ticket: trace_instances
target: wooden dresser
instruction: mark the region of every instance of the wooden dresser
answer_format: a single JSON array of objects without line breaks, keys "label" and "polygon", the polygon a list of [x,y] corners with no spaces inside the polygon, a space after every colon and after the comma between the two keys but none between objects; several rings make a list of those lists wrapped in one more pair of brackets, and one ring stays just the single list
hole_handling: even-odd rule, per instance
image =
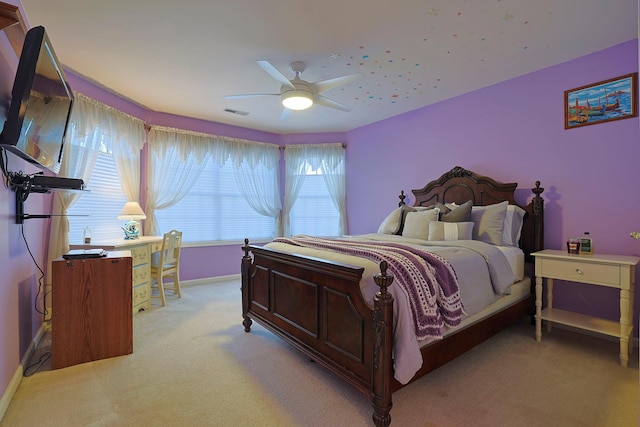
[{"label": "wooden dresser", "polygon": [[52,368],[57,369],[78,364],[133,353],[132,299],[131,287],[132,277],[132,259],[129,251],[112,251],[107,257],[66,260],[61,258],[52,262]]},{"label": "wooden dresser", "polygon": [[141,236],[140,238],[131,240],[125,240],[125,238],[93,241],[89,244],[71,244],[69,249],[88,249],[101,248],[108,251],[129,250],[133,259],[132,282],[132,299],[133,313],[150,309],[151,277],[151,254],[161,250],[163,236]]}]

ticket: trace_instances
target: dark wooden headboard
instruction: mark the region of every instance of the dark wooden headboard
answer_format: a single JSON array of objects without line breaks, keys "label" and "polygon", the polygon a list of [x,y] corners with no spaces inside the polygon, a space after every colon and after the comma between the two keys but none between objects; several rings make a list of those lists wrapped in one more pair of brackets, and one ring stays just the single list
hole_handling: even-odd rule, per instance
[{"label": "dark wooden headboard", "polygon": [[[506,200],[510,204],[519,206],[526,211],[520,245],[529,260],[530,253],[544,249],[543,235],[544,231],[543,210],[543,200],[539,195],[544,191],[538,180],[532,191],[535,196],[527,206],[521,206],[516,203],[514,193],[518,185],[517,183],[500,183],[489,177],[476,174],[459,166],[456,166],[439,178],[426,184],[423,188],[411,190],[415,197],[414,206],[428,206],[437,203],[452,203],[463,204],[469,200],[473,200],[473,205],[480,206],[488,205],[502,202]],[[404,204],[404,197],[402,193],[400,204]]]}]

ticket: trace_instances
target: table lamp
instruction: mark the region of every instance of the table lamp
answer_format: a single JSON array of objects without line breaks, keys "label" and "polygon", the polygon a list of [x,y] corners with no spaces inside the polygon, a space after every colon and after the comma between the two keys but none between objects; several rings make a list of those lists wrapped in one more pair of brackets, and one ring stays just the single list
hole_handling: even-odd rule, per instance
[{"label": "table lamp", "polygon": [[123,228],[125,235],[125,240],[139,239],[139,222],[136,220],[146,219],[146,215],[140,206],[138,202],[127,202],[124,206],[118,218],[119,219],[127,219],[128,221]]}]

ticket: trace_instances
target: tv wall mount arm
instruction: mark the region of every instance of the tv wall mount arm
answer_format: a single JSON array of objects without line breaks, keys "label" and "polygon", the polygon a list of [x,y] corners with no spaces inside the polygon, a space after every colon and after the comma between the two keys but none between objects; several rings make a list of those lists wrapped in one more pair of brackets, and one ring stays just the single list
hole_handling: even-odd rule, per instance
[{"label": "tv wall mount arm", "polygon": [[15,193],[16,207],[16,224],[23,224],[25,219],[34,219],[38,218],[43,219],[50,218],[55,215],[47,214],[29,214],[24,212],[24,203],[31,193],[50,193],[52,189],[65,190],[84,190],[84,183],[82,179],[55,177],[51,177],[41,174],[27,175],[20,172],[8,172],[10,187]]}]

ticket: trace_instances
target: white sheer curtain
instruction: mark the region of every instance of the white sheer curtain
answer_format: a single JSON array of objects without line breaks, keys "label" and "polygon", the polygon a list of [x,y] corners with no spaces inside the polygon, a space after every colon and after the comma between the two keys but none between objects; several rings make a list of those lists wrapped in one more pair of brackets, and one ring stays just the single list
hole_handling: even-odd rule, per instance
[{"label": "white sheer curtain", "polygon": [[285,192],[282,219],[283,235],[287,236],[291,235],[290,217],[290,213],[293,206],[298,197],[306,176],[306,170],[307,166],[306,157],[306,145],[291,145],[285,146]]},{"label": "white sheer curtain", "polygon": [[[65,143],[63,159],[59,176],[75,178],[81,178],[87,183],[90,178],[99,152],[111,149],[119,153],[129,152],[129,162],[138,164],[137,183],[132,173],[127,170],[137,167],[130,164],[122,167],[121,181],[127,181],[126,185],[136,189],[132,196],[137,196],[139,185],[139,152],[135,153],[135,148],[144,145],[144,126],[143,122],[96,101],[81,94],[75,93],[75,100]],[[65,215],[68,209],[82,193],[76,192],[55,192],[48,253],[49,267],[51,261],[68,252],[69,244],[68,236],[69,224]],[[119,155],[124,158],[124,154]]]},{"label": "white sheer curtain", "polygon": [[345,150],[342,143],[330,143],[328,144],[302,144],[286,145],[285,150],[285,163],[286,173],[284,206],[282,222],[285,236],[291,235],[290,218],[290,212],[297,199],[305,179],[307,167],[321,171],[333,202],[340,213],[340,236],[347,233],[346,210]]},{"label": "white sheer curtain", "polygon": [[141,152],[145,142],[145,135],[144,122],[119,111],[111,108],[108,112],[110,116],[111,134],[111,143],[112,153],[124,193],[128,201],[140,202],[140,164]]},{"label": "white sheer curtain", "polygon": [[334,205],[339,212],[340,218],[340,225],[339,232],[341,236],[347,233],[346,196],[345,161],[345,150],[342,144],[326,144],[318,148],[322,153],[322,158],[319,167]]},{"label": "white sheer curtain", "polygon": [[255,211],[263,215],[277,218],[281,210],[278,180],[279,149],[277,145],[226,137],[210,135],[170,128],[152,127],[149,136],[149,179],[147,195],[145,231],[148,234],[159,234],[155,211],[171,206],[180,201],[197,181],[207,161],[213,161],[222,167],[229,158],[235,166],[234,177],[239,191]]},{"label": "white sheer curtain", "polygon": [[175,204],[185,197],[201,175],[203,166],[210,157],[208,150],[209,138],[201,134],[160,127],[152,127],[149,133],[148,150],[149,159],[148,166],[148,178],[146,208],[145,235],[159,235],[160,232],[155,214],[157,210],[164,209]]},{"label": "white sheer curtain", "polygon": [[282,235],[281,206],[278,175],[279,171],[279,147],[273,144],[267,144],[226,138],[225,143],[231,147],[231,154],[234,165],[234,175],[236,186],[243,197],[255,212],[265,216],[277,218],[278,227],[277,234]]}]

